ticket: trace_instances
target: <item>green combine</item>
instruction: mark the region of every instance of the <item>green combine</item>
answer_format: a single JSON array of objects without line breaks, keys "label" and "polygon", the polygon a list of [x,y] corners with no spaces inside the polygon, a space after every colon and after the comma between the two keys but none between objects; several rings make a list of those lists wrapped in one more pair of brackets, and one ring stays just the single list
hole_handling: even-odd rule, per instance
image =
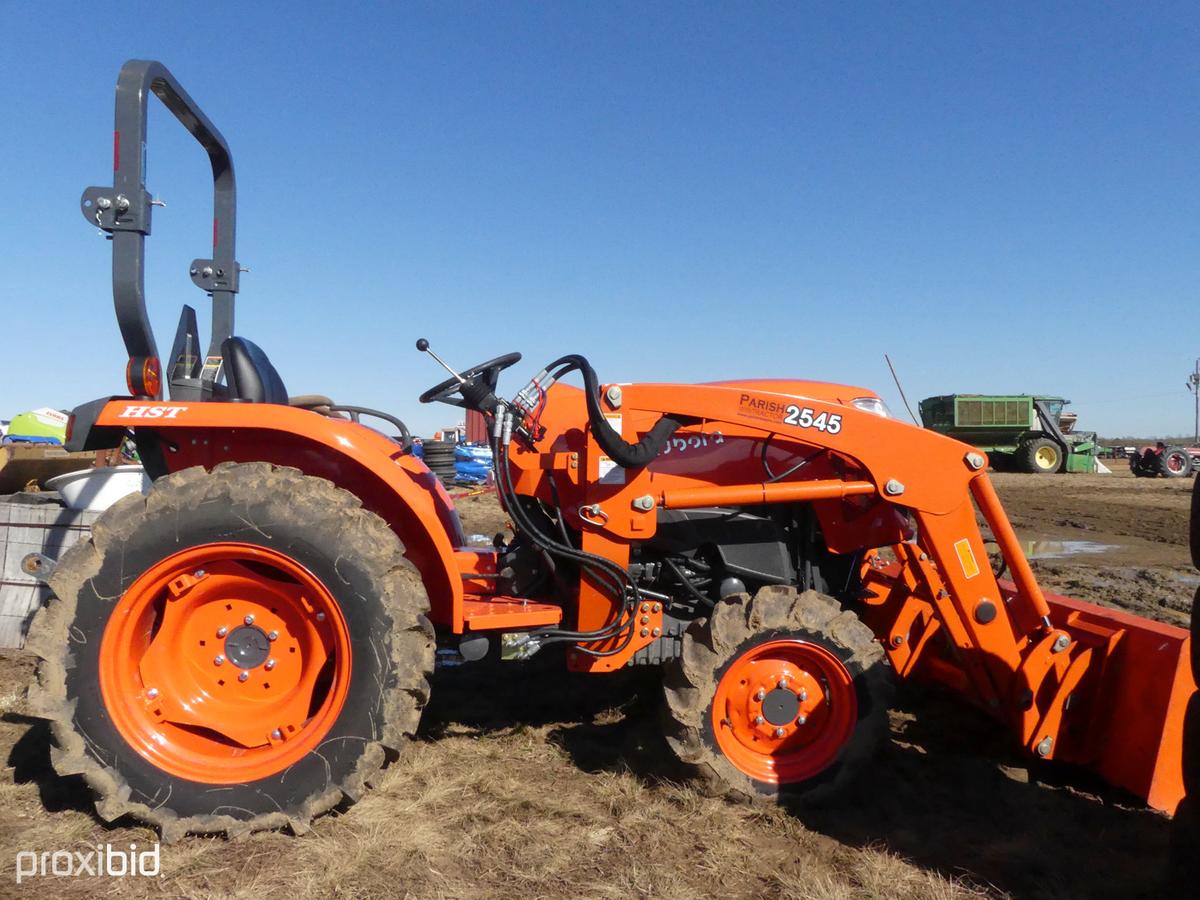
[{"label": "green combine", "polygon": [[920,414],[925,427],[977,447],[988,454],[995,468],[1032,473],[1050,473],[1061,472],[1092,473],[1097,471],[1098,446],[1096,432],[1075,432],[1076,413],[1063,412],[1069,401],[1059,397],[1024,395],[990,395],[958,394],[932,397],[920,401]]}]

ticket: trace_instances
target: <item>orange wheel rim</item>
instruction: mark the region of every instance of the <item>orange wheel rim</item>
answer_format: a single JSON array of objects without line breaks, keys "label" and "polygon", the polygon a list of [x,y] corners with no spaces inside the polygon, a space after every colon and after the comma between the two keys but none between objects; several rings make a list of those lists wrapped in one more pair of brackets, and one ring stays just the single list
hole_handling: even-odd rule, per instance
[{"label": "orange wheel rim", "polygon": [[349,631],[339,605],[318,578],[293,559],[274,550],[243,543],[213,543],[190,548],[163,559],[135,580],[117,603],[102,637],[99,656],[99,685],[110,719],[123,738],[150,763],[173,775],[203,783],[244,783],[279,773],[317,747],[340,713],[349,689],[352,656]]},{"label": "orange wheel rim", "polygon": [[780,639],[757,645],[736,658],[717,685],[712,711],[714,733],[720,750],[738,770],[761,782],[780,785],[808,781],[832,764],[854,730],[858,712],[857,693],[850,673],[834,654],[817,644],[797,639]]}]

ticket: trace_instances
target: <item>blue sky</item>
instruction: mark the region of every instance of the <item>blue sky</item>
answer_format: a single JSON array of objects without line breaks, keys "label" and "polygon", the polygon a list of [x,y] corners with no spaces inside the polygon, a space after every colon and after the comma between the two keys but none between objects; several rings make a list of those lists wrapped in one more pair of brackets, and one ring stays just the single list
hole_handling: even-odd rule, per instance
[{"label": "blue sky", "polygon": [[[882,355],[890,352],[911,400],[946,392],[1053,392],[1072,398],[1083,426],[1111,435],[1191,432],[1192,400],[1183,383],[1200,351],[1197,322],[1200,9],[1193,4],[892,3],[866,4],[471,3],[415,4],[135,4],[0,4],[8,47],[0,91],[6,113],[4,213],[0,218],[5,350],[0,416],[38,405],[70,406],[123,388],[124,353],[111,308],[109,246],[77,211],[83,187],[110,183],[113,85],[126,57],[163,60],[226,135],[239,179],[238,259],[253,270],[242,278],[237,330],[267,350],[292,393],[316,392],[397,412],[422,433],[455,418],[449,407],[420,407],[415,396],[443,375],[412,343],[424,335],[444,357],[463,366],[515,349],[527,357],[501,384],[513,391],[548,360],[568,351],[587,355],[604,381],[704,381],[746,376],[795,376],[865,384],[900,406]],[[153,99],[147,186],[169,204],[155,213],[146,290],[160,345],[168,345],[180,304],[192,303],[205,321],[209,302],[186,276],[191,258],[208,255],[211,187],[203,152]]]}]

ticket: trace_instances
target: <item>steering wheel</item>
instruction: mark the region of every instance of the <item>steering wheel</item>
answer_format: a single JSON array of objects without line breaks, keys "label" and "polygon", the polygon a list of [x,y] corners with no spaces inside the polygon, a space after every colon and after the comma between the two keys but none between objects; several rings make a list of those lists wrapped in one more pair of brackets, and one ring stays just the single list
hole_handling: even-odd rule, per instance
[{"label": "steering wheel", "polygon": [[[465,408],[477,408],[478,398],[494,394],[498,384],[499,372],[519,362],[522,358],[520,353],[514,351],[469,368],[461,373],[462,382],[457,378],[451,377],[420,394],[419,401],[423,403],[441,402]],[[428,347],[428,342],[421,338],[416,345],[418,350],[424,352]],[[470,396],[464,396],[464,387]]]}]

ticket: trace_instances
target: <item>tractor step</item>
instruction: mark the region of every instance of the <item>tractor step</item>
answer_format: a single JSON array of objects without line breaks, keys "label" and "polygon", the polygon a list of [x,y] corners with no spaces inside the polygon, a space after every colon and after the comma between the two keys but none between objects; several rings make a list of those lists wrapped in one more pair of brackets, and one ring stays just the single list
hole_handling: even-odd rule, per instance
[{"label": "tractor step", "polygon": [[516,598],[497,598],[486,600],[463,599],[463,618],[467,629],[474,631],[510,629],[518,630],[559,624],[562,618],[562,609],[557,606],[526,601]]}]

